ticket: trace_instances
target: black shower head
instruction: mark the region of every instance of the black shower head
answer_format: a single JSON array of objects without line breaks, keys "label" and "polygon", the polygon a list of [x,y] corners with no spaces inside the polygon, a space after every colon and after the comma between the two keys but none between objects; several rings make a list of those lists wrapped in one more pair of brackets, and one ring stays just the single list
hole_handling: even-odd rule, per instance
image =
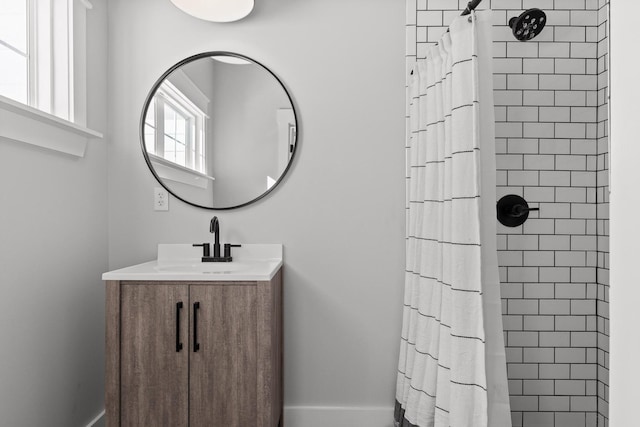
[{"label": "black shower head", "polygon": [[515,38],[521,41],[527,41],[532,39],[540,33],[546,24],[546,15],[542,10],[535,8],[523,12],[519,17],[510,18],[509,25],[512,29]]}]

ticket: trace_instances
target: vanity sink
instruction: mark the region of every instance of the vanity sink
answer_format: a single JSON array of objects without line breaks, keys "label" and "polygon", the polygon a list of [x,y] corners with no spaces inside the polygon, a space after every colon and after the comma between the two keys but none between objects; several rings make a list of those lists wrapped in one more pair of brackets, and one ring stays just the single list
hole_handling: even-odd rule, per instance
[{"label": "vanity sink", "polygon": [[282,264],[282,245],[276,244],[244,244],[240,247],[234,249],[233,262],[201,262],[202,251],[190,244],[159,244],[158,249],[158,259],[105,273],[101,276],[103,280],[168,281],[266,281],[271,280]]}]

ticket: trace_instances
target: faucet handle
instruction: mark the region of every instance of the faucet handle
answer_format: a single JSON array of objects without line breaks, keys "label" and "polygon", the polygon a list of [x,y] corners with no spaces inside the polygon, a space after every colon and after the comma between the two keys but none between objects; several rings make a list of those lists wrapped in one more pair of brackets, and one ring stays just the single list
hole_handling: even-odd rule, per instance
[{"label": "faucet handle", "polygon": [[237,244],[230,244],[226,243],[228,244],[224,244],[224,255],[222,255],[226,258],[231,258],[231,248],[234,247],[240,247],[243,245]]},{"label": "faucet handle", "polygon": [[204,243],[200,244],[193,244],[193,247],[202,247],[203,249],[203,257],[210,257],[210,243]]}]

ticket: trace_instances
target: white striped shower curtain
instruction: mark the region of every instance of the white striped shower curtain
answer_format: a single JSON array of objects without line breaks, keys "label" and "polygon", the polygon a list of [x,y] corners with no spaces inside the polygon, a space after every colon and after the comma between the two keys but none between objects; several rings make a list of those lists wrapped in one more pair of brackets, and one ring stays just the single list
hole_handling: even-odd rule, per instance
[{"label": "white striped shower curtain", "polygon": [[409,84],[409,121],[407,141],[407,255],[403,323],[397,381],[395,418],[396,426],[443,427],[511,427],[502,326],[496,243],[496,204],[491,24],[490,10],[456,18],[438,44],[428,50],[427,59],[416,62]]}]

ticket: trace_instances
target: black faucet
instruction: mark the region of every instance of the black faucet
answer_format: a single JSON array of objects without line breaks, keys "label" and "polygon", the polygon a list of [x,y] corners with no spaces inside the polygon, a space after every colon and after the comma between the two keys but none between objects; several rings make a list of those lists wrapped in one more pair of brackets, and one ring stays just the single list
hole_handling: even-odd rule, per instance
[{"label": "black faucet", "polygon": [[214,234],[213,256],[214,258],[218,258],[220,257],[220,253],[219,230],[219,222],[217,216],[215,216],[211,219],[210,226],[210,233]]},{"label": "black faucet", "polygon": [[210,226],[210,233],[214,234],[213,255],[212,257],[210,253],[210,243],[194,244],[192,245],[195,246],[203,247],[203,253],[202,262],[232,262],[231,249],[233,247],[241,247],[241,245],[228,244],[224,244],[224,255],[220,256],[219,225],[219,221],[216,215],[211,219]]}]

